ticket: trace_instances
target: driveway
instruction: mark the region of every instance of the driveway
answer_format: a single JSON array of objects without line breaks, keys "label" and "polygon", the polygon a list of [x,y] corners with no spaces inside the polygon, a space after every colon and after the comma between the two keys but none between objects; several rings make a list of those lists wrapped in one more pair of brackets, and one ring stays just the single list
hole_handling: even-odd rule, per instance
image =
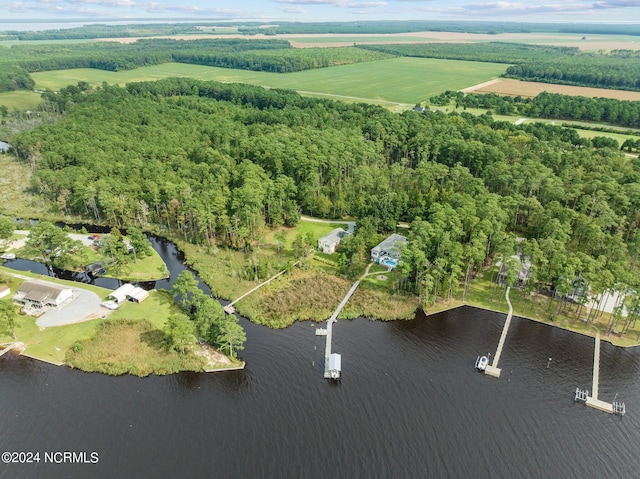
[{"label": "driveway", "polygon": [[58,310],[53,309],[49,310],[36,319],[36,324],[41,328],[66,325],[86,321],[100,317],[110,311],[100,306],[102,299],[96,294],[90,291],[78,288],[72,287],[73,293],[73,299]]}]

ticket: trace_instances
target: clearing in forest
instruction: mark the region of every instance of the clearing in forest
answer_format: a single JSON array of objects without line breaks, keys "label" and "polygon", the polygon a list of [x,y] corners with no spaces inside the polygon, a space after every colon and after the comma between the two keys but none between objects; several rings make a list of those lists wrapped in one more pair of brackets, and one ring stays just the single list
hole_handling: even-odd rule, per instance
[{"label": "clearing in forest", "polygon": [[531,82],[508,79],[503,80],[498,80],[484,83],[462,90],[467,93],[494,93],[504,96],[519,96],[532,98],[543,92],[556,93],[565,95],[580,96],[594,98],[598,97],[634,101],[640,101],[640,92],[574,86],[554,84],[538,82]]}]

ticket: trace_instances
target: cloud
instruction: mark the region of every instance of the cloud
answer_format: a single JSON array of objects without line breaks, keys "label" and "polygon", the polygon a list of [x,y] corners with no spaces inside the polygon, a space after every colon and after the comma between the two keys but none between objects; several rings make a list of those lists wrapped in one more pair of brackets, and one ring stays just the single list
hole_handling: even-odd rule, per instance
[{"label": "cloud", "polygon": [[472,3],[455,7],[445,7],[441,8],[433,7],[424,7],[419,10],[445,14],[452,16],[460,16],[473,18],[484,17],[516,17],[520,19],[540,15],[550,16],[554,15],[579,14],[585,14],[592,10],[591,4],[586,3],[579,1],[569,1],[561,3],[544,2],[540,3],[496,1],[498,2],[490,2]]},{"label": "cloud", "polygon": [[300,14],[304,14],[308,11],[300,6],[292,6],[290,7],[281,7],[277,9],[285,13]]},{"label": "cloud", "polygon": [[381,7],[388,5],[386,1],[366,1],[340,0],[275,0],[276,3],[296,5],[305,5],[320,6],[325,5],[346,8],[356,8],[365,9]]},{"label": "cloud", "polygon": [[592,6],[595,9],[604,9],[619,8],[640,7],[640,0],[619,0],[617,1],[602,1],[593,3]]}]

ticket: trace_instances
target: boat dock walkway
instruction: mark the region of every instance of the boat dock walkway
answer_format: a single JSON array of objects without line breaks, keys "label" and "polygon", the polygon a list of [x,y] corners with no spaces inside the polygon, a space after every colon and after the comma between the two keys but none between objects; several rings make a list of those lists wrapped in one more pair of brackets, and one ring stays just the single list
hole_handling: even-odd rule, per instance
[{"label": "boat dock walkway", "polygon": [[362,279],[364,279],[369,274],[369,270],[374,263],[370,263],[367,267],[363,276],[354,283],[341,302],[331,316],[327,321],[327,326],[325,332],[320,333],[316,332],[317,335],[326,335],[325,355],[324,378],[331,378],[330,367],[330,360],[332,345],[332,326],[337,321],[337,317],[358,287]]},{"label": "boat dock walkway", "polygon": [[[230,314],[234,314],[236,310],[235,311],[234,304],[235,304],[244,298],[268,283],[285,273],[287,269],[281,271],[267,280],[261,283],[236,299],[223,307],[225,313]],[[300,261],[296,261],[292,266],[296,266]]]},{"label": "boat dock walkway", "polygon": [[586,405],[591,407],[611,414],[615,413],[623,415],[624,413],[624,403],[608,403],[599,399],[598,398],[599,376],[600,343],[600,333],[598,330],[595,339],[593,375],[592,394],[586,398]]},{"label": "boat dock walkway", "polygon": [[15,343],[10,343],[9,345],[3,348],[0,352],[0,357],[2,356],[15,347]]},{"label": "boat dock walkway", "polygon": [[485,374],[498,378],[499,378],[501,373],[501,369],[497,367],[505,341],[512,317],[513,312],[513,308],[509,298],[510,288],[511,287],[507,287],[505,295],[506,299],[509,309],[508,313],[502,332],[496,352],[491,365],[487,365],[485,370]]}]

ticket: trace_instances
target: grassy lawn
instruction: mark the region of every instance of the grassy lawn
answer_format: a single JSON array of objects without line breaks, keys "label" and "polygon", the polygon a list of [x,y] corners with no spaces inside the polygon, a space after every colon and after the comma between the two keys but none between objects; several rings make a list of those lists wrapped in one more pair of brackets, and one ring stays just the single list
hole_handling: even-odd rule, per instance
[{"label": "grassy lawn", "polygon": [[37,108],[43,102],[40,95],[41,94],[31,91],[20,90],[22,91],[13,91],[0,93],[0,105],[5,105],[10,111],[15,110],[33,110]]},{"label": "grassy lawn", "polygon": [[163,329],[170,315],[181,312],[179,308],[174,303],[167,290],[154,290],[149,292],[149,297],[144,302],[140,303],[125,302],[119,309],[115,311],[109,316],[109,320],[114,320],[125,319],[137,321],[147,320],[156,329]]},{"label": "grassy lawn", "polygon": [[[126,281],[150,281],[162,279],[168,277],[169,273],[164,262],[154,249],[151,254],[142,258],[137,258],[136,262],[131,254],[131,261],[122,265],[117,269],[111,268],[107,268],[107,273],[103,276],[107,277],[119,279]],[[104,259],[102,256],[100,259]]]},{"label": "grassy lawn", "polygon": [[308,93],[329,95],[337,99],[344,97],[366,101],[373,100],[414,104],[446,90],[457,90],[493,79],[505,71],[505,65],[488,63],[416,58],[394,58],[383,60],[282,74],[229,69],[185,64],[169,63],[119,72],[112,72],[89,69],[62,70],[32,74],[38,89],[48,88],[56,90],[79,81],[85,81],[93,85],[99,85],[104,81],[110,84],[124,84],[129,82],[155,80],[175,76],[227,82],[236,82],[297,90]]}]

